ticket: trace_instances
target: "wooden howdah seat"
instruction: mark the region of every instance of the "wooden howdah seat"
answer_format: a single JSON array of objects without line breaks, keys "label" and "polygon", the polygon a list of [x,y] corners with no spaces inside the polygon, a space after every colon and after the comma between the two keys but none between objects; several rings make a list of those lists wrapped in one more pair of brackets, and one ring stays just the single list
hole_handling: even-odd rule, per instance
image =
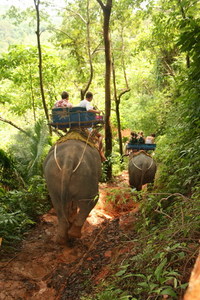
[{"label": "wooden howdah seat", "polygon": [[86,109],[81,107],[75,107],[71,108],[53,108],[51,117],[52,121],[50,124],[52,126],[59,129],[71,128],[82,127],[92,127],[100,124],[104,124],[104,119],[102,115],[91,112],[86,111]]}]

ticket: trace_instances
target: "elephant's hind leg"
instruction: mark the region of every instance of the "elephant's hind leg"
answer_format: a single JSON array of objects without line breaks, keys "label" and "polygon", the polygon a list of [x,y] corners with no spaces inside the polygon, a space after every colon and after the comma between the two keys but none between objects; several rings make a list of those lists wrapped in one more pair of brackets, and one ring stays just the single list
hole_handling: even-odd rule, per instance
[{"label": "elephant's hind leg", "polygon": [[65,216],[59,216],[58,218],[58,222],[57,233],[56,242],[60,244],[65,244],[67,243],[69,239],[68,232],[69,227],[69,223],[66,219]]},{"label": "elephant's hind leg", "polygon": [[96,204],[98,200],[95,196],[95,201],[92,197],[92,199],[87,199],[79,200],[78,207],[79,208],[76,216],[73,223],[70,228],[68,232],[68,233],[70,237],[79,238],[81,237],[81,231],[82,227],[90,212],[94,207]]},{"label": "elephant's hind leg", "polygon": [[81,236],[81,230],[82,226],[78,226],[74,224],[77,217],[78,211],[78,209],[77,204],[72,202],[70,209],[69,218],[69,224],[70,226],[68,232],[69,238],[80,238]]},{"label": "elephant's hind leg", "polygon": [[68,232],[69,238],[81,238],[81,232],[82,226],[77,226],[74,224],[72,224]]},{"label": "elephant's hind leg", "polygon": [[69,212],[68,216],[69,214],[68,218],[69,222],[69,227],[71,227],[77,215],[77,211],[78,209],[77,204],[73,201],[72,200],[69,206]]}]

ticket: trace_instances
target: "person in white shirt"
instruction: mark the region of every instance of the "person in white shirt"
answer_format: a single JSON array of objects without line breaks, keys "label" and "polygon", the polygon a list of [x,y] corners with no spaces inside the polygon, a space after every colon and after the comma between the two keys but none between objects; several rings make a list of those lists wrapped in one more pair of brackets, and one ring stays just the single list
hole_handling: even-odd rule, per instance
[{"label": "person in white shirt", "polygon": [[87,108],[85,109],[89,112],[100,113],[100,111],[99,110],[95,110],[93,107],[90,102],[91,102],[93,98],[93,94],[91,92],[87,92],[86,95],[85,99],[80,102],[78,106],[80,107]]},{"label": "person in white shirt", "polygon": [[155,134],[151,134],[151,135],[146,137],[145,142],[145,144],[155,144]]},{"label": "person in white shirt", "polygon": [[[91,102],[93,98],[93,94],[91,92],[87,92],[84,100],[81,101],[78,106],[81,107],[86,108],[87,111],[95,113],[100,114],[100,111],[94,109],[90,102]],[[101,134],[97,131],[92,129],[90,130],[93,130],[93,135],[95,135],[98,139],[99,152],[101,157],[101,160],[102,162],[106,160],[106,158],[103,151],[103,144],[102,142],[103,138]]]}]

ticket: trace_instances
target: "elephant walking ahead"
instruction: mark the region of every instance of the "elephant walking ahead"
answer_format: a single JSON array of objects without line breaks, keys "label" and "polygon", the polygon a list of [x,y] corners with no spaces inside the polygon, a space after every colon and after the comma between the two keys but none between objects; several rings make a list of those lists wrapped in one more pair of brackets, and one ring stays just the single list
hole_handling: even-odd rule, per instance
[{"label": "elephant walking ahead", "polygon": [[140,151],[140,152],[130,154],[129,164],[128,166],[129,178],[129,182],[130,186],[136,188],[138,192],[142,189],[142,185],[143,185],[147,183],[152,183],[154,180],[155,175],[156,171],[156,164],[152,157],[149,155],[144,151]]},{"label": "elephant walking ahead", "polygon": [[94,207],[98,200],[98,184],[101,173],[101,161],[99,153],[97,149],[80,140],[67,140],[52,147],[49,152],[44,162],[44,174],[50,196],[58,218],[58,225],[57,242],[64,243],[71,237],[80,238],[81,236],[81,229],[86,219],[90,212]]}]

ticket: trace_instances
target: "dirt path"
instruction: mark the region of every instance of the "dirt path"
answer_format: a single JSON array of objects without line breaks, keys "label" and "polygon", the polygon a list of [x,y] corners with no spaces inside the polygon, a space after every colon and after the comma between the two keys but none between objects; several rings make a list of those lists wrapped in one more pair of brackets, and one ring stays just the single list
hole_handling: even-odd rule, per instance
[{"label": "dirt path", "polygon": [[[121,194],[127,198],[131,196],[127,192],[127,175],[125,172],[123,176],[118,178],[117,187],[116,184],[109,185],[105,184],[101,184],[100,189],[100,200],[97,206],[93,209],[84,226],[82,238],[69,247],[64,247],[60,246],[55,243],[55,237],[57,218],[53,209],[49,213],[42,216],[41,221],[33,230],[28,233],[20,251],[13,256],[9,257],[4,257],[0,264],[1,271],[0,276],[0,300],[7,300],[14,299],[20,300],[24,299],[45,300],[57,299],[78,300],[80,296],[89,294],[94,286],[99,284],[107,275],[113,273],[113,268],[108,267],[111,261],[119,263],[124,254],[133,250],[133,245],[130,239],[130,232],[127,238],[127,231],[131,231],[134,223],[135,213],[138,209],[138,205],[135,203],[134,196],[129,199],[125,206]],[[107,197],[113,200],[113,204],[105,205]],[[126,242],[120,245],[121,239]]]}]

